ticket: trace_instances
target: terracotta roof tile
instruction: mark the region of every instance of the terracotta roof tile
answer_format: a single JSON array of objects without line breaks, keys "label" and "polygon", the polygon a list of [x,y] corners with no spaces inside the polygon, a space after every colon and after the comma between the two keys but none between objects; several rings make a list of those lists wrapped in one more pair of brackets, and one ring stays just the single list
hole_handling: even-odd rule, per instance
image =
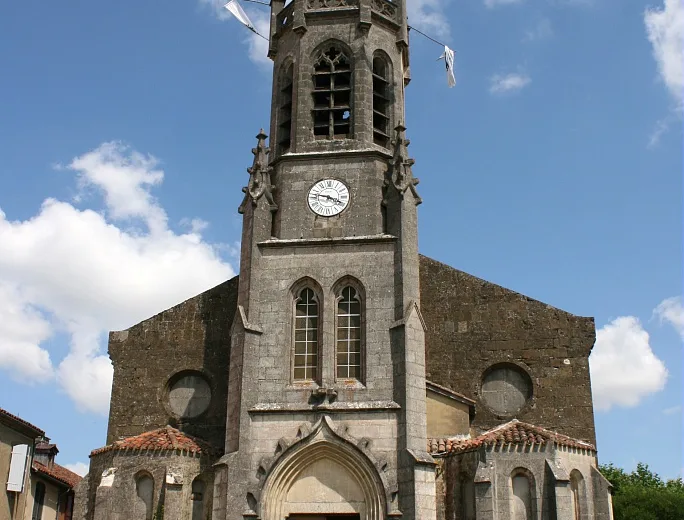
[{"label": "terracotta roof tile", "polygon": [[62,466],[55,464],[50,468],[38,462],[34,461],[33,464],[33,469],[40,474],[45,475],[59,481],[73,489],[82,479],[82,477]]},{"label": "terracotta roof tile", "polygon": [[171,426],[161,428],[117,441],[110,445],[95,450],[91,452],[90,456],[95,455],[109,451],[178,451],[199,454],[206,451],[206,448],[201,441],[190,436]]},{"label": "terracotta roof tile", "polygon": [[4,416],[23,425],[24,426],[34,430],[41,436],[45,435],[44,431],[36,426],[20,418],[1,408],[0,409],[0,416]]},{"label": "terracotta roof tile", "polygon": [[451,454],[474,450],[482,446],[506,445],[510,444],[519,445],[532,445],[537,444],[541,445],[552,442],[558,445],[569,447],[596,451],[592,444],[579,440],[530,424],[513,420],[509,422],[492,429],[474,438],[428,439],[428,452],[434,455],[439,454]]}]

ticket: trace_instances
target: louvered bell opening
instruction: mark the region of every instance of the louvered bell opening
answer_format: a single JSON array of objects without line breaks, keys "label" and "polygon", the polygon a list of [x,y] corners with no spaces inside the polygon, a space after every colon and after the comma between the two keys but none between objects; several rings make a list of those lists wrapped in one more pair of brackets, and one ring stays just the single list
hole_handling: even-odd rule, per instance
[{"label": "louvered bell opening", "polygon": [[384,147],[388,147],[390,138],[389,133],[389,125],[390,121],[389,116],[390,105],[389,90],[389,68],[384,60],[376,57],[373,61],[373,131],[374,143]]},{"label": "louvered bell opening", "polygon": [[314,136],[318,139],[341,139],[349,137],[351,132],[351,68],[345,57],[335,50],[331,50],[324,54],[314,68],[313,82],[314,88],[312,95],[314,103],[313,116]]},{"label": "louvered bell opening", "polygon": [[291,143],[292,110],[293,96],[293,68],[291,64],[284,75],[279,93],[278,139],[278,148],[280,153],[285,153],[290,149]]}]

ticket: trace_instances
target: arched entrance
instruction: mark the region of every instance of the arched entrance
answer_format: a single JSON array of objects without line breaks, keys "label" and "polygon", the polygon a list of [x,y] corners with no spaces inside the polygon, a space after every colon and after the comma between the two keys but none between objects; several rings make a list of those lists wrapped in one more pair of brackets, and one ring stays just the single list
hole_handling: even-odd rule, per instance
[{"label": "arched entrance", "polygon": [[262,520],[382,520],[386,502],[384,488],[375,468],[368,458],[355,446],[334,434],[327,426],[327,422],[323,421],[307,440],[298,443],[287,450],[268,476],[261,494],[260,507]]}]

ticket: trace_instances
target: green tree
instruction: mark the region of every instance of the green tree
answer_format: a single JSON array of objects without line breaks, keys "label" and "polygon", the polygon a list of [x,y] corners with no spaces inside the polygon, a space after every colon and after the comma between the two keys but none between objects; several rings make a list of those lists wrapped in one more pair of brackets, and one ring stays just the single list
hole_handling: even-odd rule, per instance
[{"label": "green tree", "polygon": [[600,470],[613,486],[613,507],[615,520],[684,520],[684,484],[681,478],[663,481],[661,477],[650,470],[646,464],[639,463],[634,471],[628,473],[612,464],[600,466]]}]

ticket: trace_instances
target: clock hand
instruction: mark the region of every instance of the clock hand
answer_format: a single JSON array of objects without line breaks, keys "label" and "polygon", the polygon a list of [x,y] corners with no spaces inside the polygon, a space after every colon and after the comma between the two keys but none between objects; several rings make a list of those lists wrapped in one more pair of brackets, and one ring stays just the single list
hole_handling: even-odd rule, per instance
[{"label": "clock hand", "polygon": [[334,203],[340,204],[341,202],[340,200],[335,198],[328,195],[323,194],[319,194],[319,197],[324,197],[331,201],[336,202]]}]

